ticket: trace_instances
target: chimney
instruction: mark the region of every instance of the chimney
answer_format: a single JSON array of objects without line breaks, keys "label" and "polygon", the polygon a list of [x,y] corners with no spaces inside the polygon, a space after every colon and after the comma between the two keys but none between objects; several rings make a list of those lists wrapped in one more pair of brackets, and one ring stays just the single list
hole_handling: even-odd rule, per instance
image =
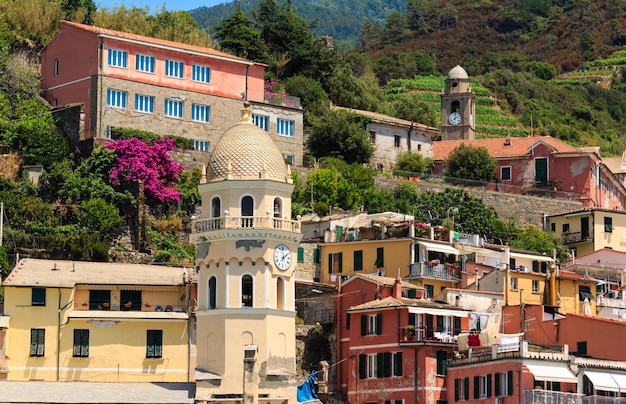
[{"label": "chimney", "polygon": [[399,277],[398,276],[395,280],[395,282],[392,288],[392,297],[396,299],[401,299],[402,297],[402,290],[401,281]]}]

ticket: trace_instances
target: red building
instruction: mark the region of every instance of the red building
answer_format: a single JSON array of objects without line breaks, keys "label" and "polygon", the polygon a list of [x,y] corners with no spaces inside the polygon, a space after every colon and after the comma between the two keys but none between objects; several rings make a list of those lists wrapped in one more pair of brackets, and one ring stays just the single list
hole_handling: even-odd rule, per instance
[{"label": "red building", "polygon": [[353,276],[340,286],[336,302],[336,324],[338,345],[337,392],[346,395],[349,403],[434,403],[447,400],[446,367],[447,361],[456,346],[456,336],[469,330],[469,312],[457,306],[422,299],[425,290],[397,279],[359,274]]},{"label": "red building", "polygon": [[433,175],[443,175],[445,171],[445,160],[455,148],[462,143],[476,147],[483,147],[498,161],[493,183],[489,184],[489,188],[514,193],[527,193],[553,196],[582,201],[585,207],[601,207],[607,209],[624,209],[626,205],[626,189],[619,180],[602,161],[598,150],[580,149],[548,136],[542,137],[508,138],[465,140],[456,140],[433,142],[433,158],[434,162]]}]

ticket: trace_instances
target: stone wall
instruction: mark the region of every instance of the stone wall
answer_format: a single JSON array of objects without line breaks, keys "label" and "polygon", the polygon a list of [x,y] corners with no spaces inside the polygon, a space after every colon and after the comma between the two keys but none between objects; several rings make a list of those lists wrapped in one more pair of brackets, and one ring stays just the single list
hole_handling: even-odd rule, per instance
[{"label": "stone wall", "polygon": [[319,281],[320,277],[320,264],[314,262],[313,256],[314,252],[318,247],[318,242],[310,242],[302,241],[298,248],[302,248],[304,253],[304,258],[303,262],[298,262],[295,268],[294,277],[296,280]]}]

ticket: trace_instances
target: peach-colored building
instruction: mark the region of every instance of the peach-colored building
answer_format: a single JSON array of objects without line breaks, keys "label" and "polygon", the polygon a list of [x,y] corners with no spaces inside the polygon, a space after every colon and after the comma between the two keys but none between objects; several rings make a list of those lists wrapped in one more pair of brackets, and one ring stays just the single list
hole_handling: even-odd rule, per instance
[{"label": "peach-colored building", "polygon": [[270,134],[286,159],[297,165],[302,164],[302,110],[296,97],[267,97],[264,93],[264,65],[211,49],[61,20],[61,30],[42,52],[41,59],[42,86],[46,100],[55,107],[78,103],[84,104],[84,130],[79,139],[107,139],[114,127],[131,128],[192,139],[196,150],[208,152],[224,131],[238,122],[229,111],[238,109],[242,100],[248,100],[253,106],[254,122]]}]

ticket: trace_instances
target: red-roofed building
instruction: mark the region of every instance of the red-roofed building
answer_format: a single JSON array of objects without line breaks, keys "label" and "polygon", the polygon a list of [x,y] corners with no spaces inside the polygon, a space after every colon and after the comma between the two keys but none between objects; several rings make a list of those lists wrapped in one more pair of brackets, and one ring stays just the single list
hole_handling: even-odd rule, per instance
[{"label": "red-roofed building", "polygon": [[624,209],[626,205],[626,188],[602,161],[597,150],[580,149],[548,136],[542,137],[508,138],[465,140],[454,140],[433,142],[433,158],[434,162],[433,175],[443,175],[445,171],[445,161],[453,150],[462,143],[476,147],[484,147],[497,160],[497,167],[494,176],[494,182],[489,186],[493,189],[515,193],[528,193],[562,197],[581,201],[585,207],[601,207],[607,209]]},{"label": "red-roofed building", "polygon": [[236,114],[223,112],[241,109],[243,99],[252,103],[255,124],[268,131],[285,157],[298,165],[302,164],[303,114],[298,98],[286,97],[269,102],[264,93],[264,65],[211,49],[61,20],[61,30],[42,52],[41,59],[42,86],[46,100],[54,107],[80,103],[84,105],[84,128],[79,140],[96,139],[103,141],[110,137],[110,130],[114,127],[131,128],[192,139],[196,150],[208,152],[225,130],[238,122]]}]

